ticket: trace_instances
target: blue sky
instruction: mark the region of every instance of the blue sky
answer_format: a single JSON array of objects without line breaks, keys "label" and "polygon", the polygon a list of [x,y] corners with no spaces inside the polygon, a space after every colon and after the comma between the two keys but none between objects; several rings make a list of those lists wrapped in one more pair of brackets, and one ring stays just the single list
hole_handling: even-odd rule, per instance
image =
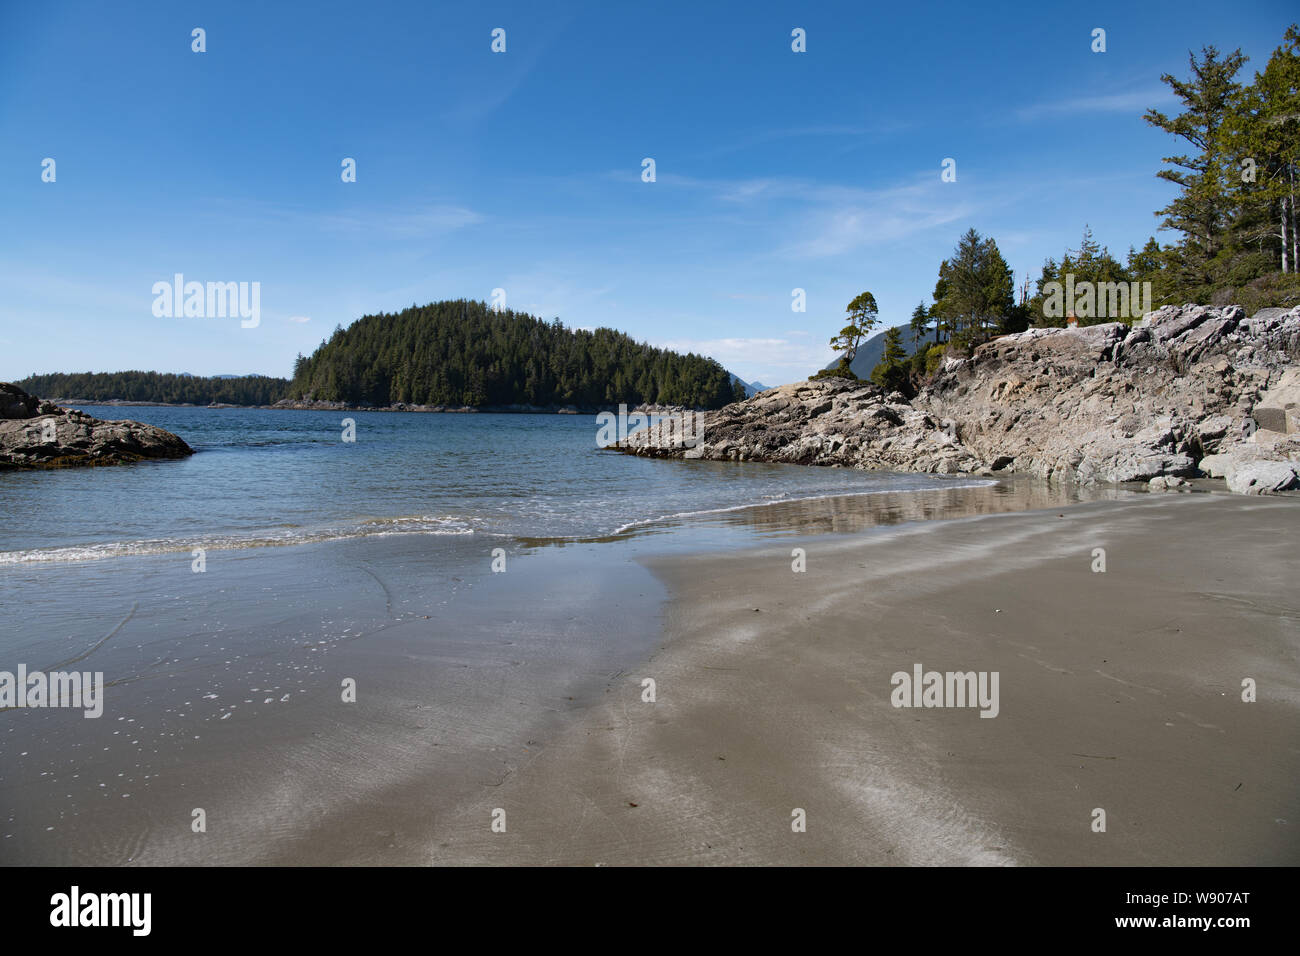
[{"label": "blue sky", "polygon": [[[1249,54],[1247,73],[1261,68],[1296,15],[1290,3],[1013,4],[597,3],[21,3],[0,1],[0,379],[40,372],[132,369],[288,375],[293,358],[361,315],[446,298],[488,299],[502,287],[508,306],[581,327],[612,326],[649,342],[712,355],[743,378],[774,384],[798,379],[826,363],[847,302],[864,288],[875,293],[885,324],[900,324],[932,290],[938,265],[969,226],[994,237],[1020,280],[1078,241],[1085,223],[1118,255],[1146,240],[1173,188],[1153,175],[1176,143],[1140,120],[1145,107],[1172,108],[1159,74],[1186,75],[1187,51],[1210,43]],[[153,284],[179,272],[188,280],[260,282],[261,324],[244,329],[237,318],[155,318]],[[342,158],[357,160],[357,182],[340,181]],[[191,52],[192,28],[206,30],[207,53]],[[806,289],[807,312],[791,311],[791,289]],[[957,160],[957,182],[941,183],[941,162]],[[491,30],[506,29],[506,52],[491,52]],[[1106,53],[1091,52],[1093,28],[1106,29]],[[793,28],[806,30],[807,53],[791,51]],[[41,182],[43,158],[56,160],[56,182]],[[643,158],[655,159],[657,181],[642,182]]]}]

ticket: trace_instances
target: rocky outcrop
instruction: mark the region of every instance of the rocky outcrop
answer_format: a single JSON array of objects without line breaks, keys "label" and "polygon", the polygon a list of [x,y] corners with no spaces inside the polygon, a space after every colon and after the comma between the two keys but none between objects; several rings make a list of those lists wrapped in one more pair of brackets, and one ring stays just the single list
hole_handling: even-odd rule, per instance
[{"label": "rocky outcrop", "polygon": [[0,420],[17,419],[26,419],[36,415],[41,404],[39,400],[16,386],[9,383],[0,383]]},{"label": "rocky outcrop", "polygon": [[22,468],[50,468],[118,464],[151,459],[177,459],[193,454],[193,450],[179,437],[160,428],[133,421],[102,421],[78,411],[43,402],[11,384],[0,383],[0,470]]},{"label": "rocky outcrop", "polygon": [[657,441],[653,431],[632,435],[621,449],[636,454],[693,458],[773,461],[931,472],[994,473],[1007,470],[1059,481],[1091,483],[1196,477],[1218,464],[1232,489],[1252,492],[1290,490],[1284,470],[1300,476],[1300,435],[1295,435],[1296,393],[1300,384],[1300,310],[1266,310],[1249,319],[1239,307],[1182,306],[1151,313],[1133,327],[1120,323],[1063,329],[1036,329],[995,339],[965,357],[947,359],[930,384],[911,400],[867,383],[830,379],[783,386],[703,416],[703,438],[690,449]]}]

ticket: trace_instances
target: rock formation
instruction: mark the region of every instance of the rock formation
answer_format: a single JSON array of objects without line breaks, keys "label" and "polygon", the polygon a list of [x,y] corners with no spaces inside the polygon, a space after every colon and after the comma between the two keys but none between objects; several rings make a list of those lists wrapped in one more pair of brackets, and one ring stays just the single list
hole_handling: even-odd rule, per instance
[{"label": "rock formation", "polygon": [[1248,319],[1239,306],[1216,308],[1188,305],[1151,312],[1135,325],[1112,323],[1079,328],[1046,328],[1002,336],[975,349],[969,357],[949,359],[913,400],[864,382],[830,379],[782,386],[704,416],[703,439],[690,449],[657,440],[653,430],[632,435],[621,450],[642,455],[729,460],[755,460],[927,472],[992,474],[1003,470],[1081,484],[1162,480],[1155,487],[1174,487],[1174,479],[1200,476],[1223,477],[1234,491],[1260,493],[1300,489],[1300,426],[1297,421],[1300,386],[1300,310],[1267,309]]},{"label": "rock formation", "polygon": [[12,384],[0,383],[0,470],[20,468],[50,468],[128,463],[148,459],[176,459],[193,454],[193,450],[179,437],[160,428],[133,421],[102,421],[77,410],[67,409],[38,399]]}]

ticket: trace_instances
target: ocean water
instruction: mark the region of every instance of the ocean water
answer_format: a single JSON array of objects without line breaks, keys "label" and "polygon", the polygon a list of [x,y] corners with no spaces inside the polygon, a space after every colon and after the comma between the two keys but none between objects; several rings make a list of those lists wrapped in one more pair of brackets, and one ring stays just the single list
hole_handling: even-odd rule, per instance
[{"label": "ocean water", "polygon": [[[350,538],[404,534],[500,536],[537,539],[585,538],[631,533],[661,521],[784,502],[890,491],[920,491],[991,482],[970,477],[879,473],[782,465],[647,460],[597,448],[595,416],[288,411],[251,409],[80,406],[92,416],[109,419],[130,418],[162,427],[183,437],[198,453],[187,460],[118,467],[0,474],[0,566],[206,550],[286,546]],[[343,442],[343,419],[355,419],[355,442]]]}]

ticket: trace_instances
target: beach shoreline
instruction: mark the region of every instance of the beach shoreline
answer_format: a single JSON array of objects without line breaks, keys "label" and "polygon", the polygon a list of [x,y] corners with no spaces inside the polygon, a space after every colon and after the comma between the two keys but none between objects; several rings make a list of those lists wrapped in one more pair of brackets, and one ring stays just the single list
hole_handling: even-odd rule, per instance
[{"label": "beach shoreline", "polygon": [[[455,826],[429,862],[615,865],[742,864],[773,865],[1293,865],[1299,860],[1300,752],[1293,734],[1300,700],[1300,607],[1288,542],[1300,526],[1295,502],[1210,495],[1153,495],[1077,507],[910,525],[874,537],[806,539],[807,572],[793,572],[787,545],[650,562],[671,593],[665,643],[621,687],[493,795],[515,822],[508,835]],[[914,709],[891,706],[891,673],[926,668],[1000,672],[1001,712],[986,721],[972,708]],[[1258,701],[1241,700],[1245,678],[1257,681]],[[1106,549],[1108,569],[1094,572],[1094,548]],[[656,702],[643,701],[642,680],[655,679]],[[807,832],[791,829],[802,809]]]},{"label": "beach shoreline", "polygon": [[[0,862],[86,865],[617,864],[1212,864],[1296,862],[1298,750],[1288,736],[1300,698],[1294,563],[1285,549],[1300,520],[1295,501],[1194,493],[1146,494],[1111,488],[1098,498],[1028,480],[985,486],[794,501],[662,521],[632,534],[544,542],[516,539],[505,574],[489,571],[491,540],[410,535],[211,554],[212,572],[193,579],[186,562],[156,555],[60,568],[34,565],[8,580],[22,590],[79,580],[87,598],[133,592],[130,626],[88,661],[112,679],[104,721],[59,711],[8,713],[0,788],[7,812]],[[973,709],[892,708],[890,676],[913,668],[999,672],[1001,700],[994,720]],[[30,637],[12,650],[37,664],[86,640]],[[51,633],[75,633],[77,608],[47,619]],[[1226,566],[1213,549],[1253,557],[1248,575]],[[1259,703],[1235,703],[1243,676],[1259,682]],[[341,678],[357,680],[357,704],[339,703]],[[189,829],[195,807],[210,815],[206,834]],[[1098,806],[1111,816],[1106,834],[1089,829]],[[1093,572],[1095,548],[1106,548],[1107,571]],[[807,832],[791,831],[794,810],[805,811]]]}]

